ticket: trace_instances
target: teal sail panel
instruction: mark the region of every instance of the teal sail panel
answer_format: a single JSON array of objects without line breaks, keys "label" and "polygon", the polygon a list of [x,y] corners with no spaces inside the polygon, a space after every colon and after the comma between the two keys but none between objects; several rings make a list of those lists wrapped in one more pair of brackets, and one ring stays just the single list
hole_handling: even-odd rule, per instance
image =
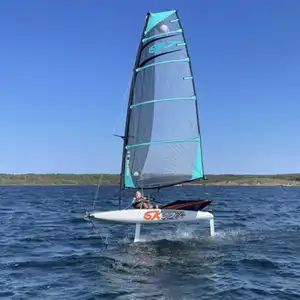
[{"label": "teal sail panel", "polygon": [[147,24],[146,31],[145,29],[145,34],[146,34],[157,25],[157,24],[161,22],[177,11],[174,10],[170,10],[172,11],[167,11],[156,13],[150,13]]},{"label": "teal sail panel", "polygon": [[190,60],[182,26],[176,10],[147,14],[146,20],[137,55],[132,81],[127,113],[123,157],[123,188],[156,188],[173,185],[198,179],[203,179],[204,175],[199,121],[198,117],[197,100]]},{"label": "teal sail panel", "polygon": [[199,139],[197,147],[196,157],[195,159],[195,163],[192,174],[192,180],[198,179],[199,178],[203,178],[204,174],[202,166],[203,166],[202,158],[201,147],[200,139]]}]

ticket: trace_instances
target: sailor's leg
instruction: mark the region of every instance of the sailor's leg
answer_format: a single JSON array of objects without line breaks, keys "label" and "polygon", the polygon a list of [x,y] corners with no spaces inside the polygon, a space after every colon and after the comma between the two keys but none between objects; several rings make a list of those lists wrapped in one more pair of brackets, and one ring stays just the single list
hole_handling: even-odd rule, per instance
[{"label": "sailor's leg", "polygon": [[214,218],[213,218],[211,219],[210,220],[210,235],[213,236],[215,235]]},{"label": "sailor's leg", "polygon": [[141,225],[140,223],[136,223],[135,234],[134,242],[136,242],[140,241],[140,233]]}]

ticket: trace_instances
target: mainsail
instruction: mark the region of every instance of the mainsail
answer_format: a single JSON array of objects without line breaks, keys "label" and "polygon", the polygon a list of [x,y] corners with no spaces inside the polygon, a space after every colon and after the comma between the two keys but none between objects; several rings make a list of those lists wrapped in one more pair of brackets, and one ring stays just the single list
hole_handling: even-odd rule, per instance
[{"label": "mainsail", "polygon": [[201,141],[198,114],[196,93],[189,54],[180,21],[176,10],[155,13],[148,13],[138,51],[130,91],[124,138],[121,180],[121,188],[141,188],[145,189],[169,186],[198,179],[203,179],[203,170]]}]

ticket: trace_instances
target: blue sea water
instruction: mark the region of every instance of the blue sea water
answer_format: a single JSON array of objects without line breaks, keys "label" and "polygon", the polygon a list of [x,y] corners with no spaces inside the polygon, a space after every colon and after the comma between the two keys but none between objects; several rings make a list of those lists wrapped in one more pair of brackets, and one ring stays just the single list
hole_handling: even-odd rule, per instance
[{"label": "blue sea water", "polygon": [[[23,187],[0,187],[0,299],[53,299],[57,300],[70,299],[150,299],[202,299],[287,300],[300,299],[300,187],[205,187],[190,186],[169,188],[162,192],[162,196],[173,200],[177,199],[210,198],[214,201],[211,206],[215,215],[216,237],[209,237],[209,225],[205,222],[188,224],[143,226],[142,230],[148,241],[144,243],[133,244],[134,225],[112,225],[96,223],[96,231],[91,223],[84,219],[85,209],[91,207],[96,187]],[[98,210],[113,209],[117,207],[117,186],[105,186],[100,188],[96,206]]]}]

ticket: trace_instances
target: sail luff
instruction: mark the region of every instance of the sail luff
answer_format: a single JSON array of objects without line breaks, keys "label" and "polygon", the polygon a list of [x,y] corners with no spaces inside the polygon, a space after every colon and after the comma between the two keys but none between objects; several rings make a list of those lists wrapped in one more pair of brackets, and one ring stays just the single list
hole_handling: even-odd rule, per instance
[{"label": "sail luff", "polygon": [[138,66],[140,57],[140,53],[142,48],[142,44],[141,41],[144,35],[144,32],[148,23],[148,19],[150,15],[149,11],[146,15],[145,21],[140,40],[134,66],[133,71],[130,89],[128,101],[126,117],[123,142],[122,159],[121,164],[120,185],[120,191],[125,188],[125,179],[124,175],[125,171],[126,151],[126,146],[128,141],[128,137],[129,125],[131,111],[130,107],[132,102],[134,89],[135,82],[137,74],[135,70]]}]

